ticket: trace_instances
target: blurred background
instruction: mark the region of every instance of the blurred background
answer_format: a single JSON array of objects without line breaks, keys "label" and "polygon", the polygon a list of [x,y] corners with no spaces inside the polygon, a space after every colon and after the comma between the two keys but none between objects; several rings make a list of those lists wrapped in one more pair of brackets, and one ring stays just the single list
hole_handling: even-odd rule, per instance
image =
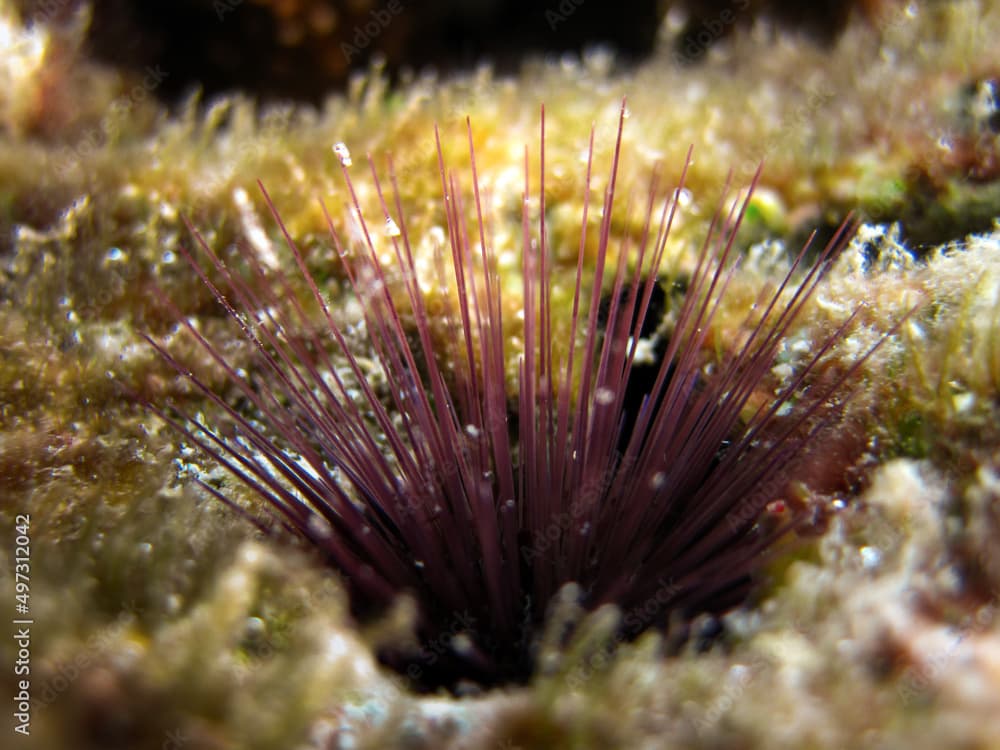
[{"label": "blurred background", "polygon": [[[163,99],[177,98],[197,85],[207,94],[237,89],[271,99],[317,102],[331,91],[344,87],[352,71],[364,70],[376,56],[384,62],[391,77],[432,66],[439,72],[467,68],[487,59],[499,73],[517,69],[525,55],[579,52],[597,44],[614,50],[617,63],[629,64],[651,54],[666,15],[676,13],[679,27],[670,40],[686,64],[695,64],[711,44],[762,16],[771,18],[788,30],[809,35],[822,44],[831,41],[854,13],[871,16],[886,2],[826,0],[808,3],[785,0],[710,0],[706,2],[671,2],[667,0],[619,0],[611,4],[594,0],[424,0],[194,0],[92,0],[92,18],[86,37],[87,54],[99,60],[140,71],[159,64],[172,73],[157,93]],[[22,17],[58,26],[78,23],[82,0],[17,0]],[[719,23],[728,9],[732,10],[732,23]]]}]

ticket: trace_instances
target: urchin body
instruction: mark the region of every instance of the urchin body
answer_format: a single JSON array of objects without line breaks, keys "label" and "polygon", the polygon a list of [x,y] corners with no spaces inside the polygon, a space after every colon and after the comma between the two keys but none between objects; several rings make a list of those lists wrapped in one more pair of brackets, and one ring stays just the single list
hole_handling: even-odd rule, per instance
[{"label": "urchin body", "polygon": [[[623,632],[630,636],[671,619],[724,611],[742,600],[766,550],[801,518],[794,507],[775,523],[760,523],[767,505],[781,498],[790,465],[839,412],[843,387],[862,360],[822,387],[801,387],[852,321],[832,333],[773,399],[757,406],[751,397],[770,371],[780,343],[819,281],[835,240],[795,286],[791,283],[805,250],[773,293],[762,294],[739,349],[705,378],[704,350],[712,319],[734,269],[734,238],[747,201],[716,217],[653,365],[636,360],[643,340],[653,329],[660,267],[682,182],[657,212],[651,187],[643,233],[634,247],[612,248],[611,233],[624,111],[600,215],[594,268],[584,268],[591,205],[584,198],[575,286],[567,309],[553,310],[552,270],[546,226],[543,111],[537,225],[531,221],[527,152],[521,251],[523,334],[516,343],[505,332],[502,287],[481,198],[470,131],[471,197],[439,156],[446,229],[442,252],[452,294],[431,313],[398,197],[387,196],[371,169],[384,217],[366,222],[342,154],[344,177],[358,224],[357,241],[345,244],[327,214],[330,232],[351,290],[364,303],[364,324],[385,385],[376,390],[287,231],[281,228],[312,296],[299,301],[283,275],[264,268],[248,248],[249,279],[230,271],[197,236],[211,265],[188,258],[259,354],[262,370],[247,377],[185,319],[181,320],[255,411],[254,420],[218,396],[154,339],[151,344],[220,410],[226,427],[156,411],[260,496],[275,517],[320,550],[347,581],[357,611],[381,610],[406,592],[417,602],[419,649],[387,651],[384,658],[425,686],[469,678],[487,683],[528,677],[538,630],[555,592],[572,581],[586,609],[613,602],[623,610]],[[374,229],[386,222],[389,253],[377,251]],[[515,383],[506,375],[512,357],[518,363]],[[569,322],[557,335],[553,316]],[[590,184],[594,136],[586,171]],[[319,325],[305,307],[320,310]],[[212,284],[210,268],[224,283]]]}]

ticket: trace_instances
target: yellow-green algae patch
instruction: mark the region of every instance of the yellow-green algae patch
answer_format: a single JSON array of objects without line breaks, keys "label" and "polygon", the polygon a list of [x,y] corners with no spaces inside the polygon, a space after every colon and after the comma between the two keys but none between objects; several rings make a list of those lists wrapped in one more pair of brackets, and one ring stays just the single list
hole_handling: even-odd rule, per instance
[{"label": "yellow-green algae patch", "polygon": [[[33,744],[38,747],[549,747],[988,747],[1000,741],[997,536],[999,495],[1000,235],[989,222],[1000,213],[991,101],[996,102],[1000,3],[888,3],[875,23],[854,24],[828,48],[759,25],[714,47],[699,66],[674,67],[668,45],[680,22],[668,14],[661,55],[635,69],[620,69],[610,53],[595,52],[581,60],[528,63],[517,78],[500,79],[484,68],[445,82],[422,76],[393,89],[376,70],[319,109],[260,107],[240,95],[166,111],[130,77],[86,59],[77,29],[24,28],[8,2],[0,2],[0,248],[4,260],[0,318],[0,531],[10,541],[18,513],[31,515]],[[867,443],[866,486],[813,500],[838,508],[825,535],[782,556],[753,606],[728,617],[726,637],[708,652],[663,656],[659,637],[649,634],[609,659],[599,644],[613,632],[605,611],[584,622],[569,647],[548,650],[533,684],[463,699],[415,697],[374,664],[367,641],[400,636],[406,621],[360,632],[349,621],[336,576],[288,539],[268,540],[190,484],[195,470],[253,509],[256,503],[215,468],[180,447],[166,427],[123,400],[108,371],[157,399],[176,398],[194,413],[209,406],[172,376],[138,337],[140,330],[169,335],[174,318],[151,291],[157,285],[241,366],[251,359],[178,251],[193,244],[181,218],[188,217],[211,246],[235,263],[231,245],[242,236],[286,269],[293,263],[254,183],[261,178],[342,321],[357,320],[357,304],[345,290],[317,199],[355,249],[360,247],[333,144],[346,144],[363,212],[385,229],[364,155],[370,152],[382,177],[392,156],[408,230],[418,252],[429,258],[444,221],[433,132],[438,124],[445,159],[469,185],[465,116],[472,121],[477,161],[498,254],[519,252],[524,147],[537,191],[538,112],[546,104],[547,225],[563,291],[575,270],[588,131],[596,127],[592,210],[601,200],[622,96],[629,97],[619,197],[641,199],[658,164],[665,194],[694,144],[686,205],[667,250],[668,272],[688,268],[730,169],[743,187],[763,158],[766,168],[739,247],[751,245],[721,310],[712,346],[722,355],[740,330],[749,300],[789,262],[773,239],[795,246],[809,229],[838,223],[852,207],[870,219],[807,307],[773,377],[778,383],[812,342],[865,302],[860,327],[834,350],[832,365],[852,359],[916,304],[918,311],[860,375],[854,419]],[[617,213],[612,247],[642,224]],[[506,291],[519,291],[518,256],[502,273]],[[0,602],[14,602],[10,566],[0,574]],[[215,388],[226,384],[204,358],[193,364]],[[14,664],[13,642],[0,645],[3,665]],[[16,675],[6,668],[0,680],[13,695]],[[901,235],[885,221],[902,218]]]}]

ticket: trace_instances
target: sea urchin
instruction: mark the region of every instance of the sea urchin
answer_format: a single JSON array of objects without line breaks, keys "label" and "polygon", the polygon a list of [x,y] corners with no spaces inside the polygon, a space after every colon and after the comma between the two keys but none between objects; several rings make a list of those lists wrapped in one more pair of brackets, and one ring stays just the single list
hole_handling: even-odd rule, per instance
[{"label": "sea urchin", "polygon": [[[344,179],[357,224],[353,242],[344,243],[323,207],[346,278],[364,309],[363,328],[378,366],[380,386],[333,313],[267,195],[267,199],[312,297],[297,298],[288,279],[243,248],[250,276],[231,271],[194,231],[211,264],[187,257],[257,354],[258,372],[247,376],[182,315],[179,320],[239,392],[242,405],[228,404],[158,340],[148,339],[164,358],[224,415],[213,425],[166,408],[153,410],[261,497],[282,525],[305,538],[346,578],[356,612],[384,609],[404,591],[417,603],[420,649],[387,651],[384,659],[426,686],[465,678],[489,683],[527,677],[547,605],[561,586],[574,581],[585,609],[612,602],[622,608],[625,635],[703,612],[721,612],[742,601],[765,550],[806,515],[791,503],[782,515],[764,511],[783,497],[790,464],[843,409],[846,383],[861,362],[808,388],[804,385],[852,321],[832,332],[773,399],[753,398],[770,374],[782,340],[821,278],[837,238],[806,271],[803,250],[777,288],[760,294],[733,354],[706,373],[707,334],[735,266],[734,237],[750,197],[715,216],[683,295],[670,312],[669,335],[651,309],[664,300],[658,271],[685,175],[660,209],[651,187],[640,239],[610,251],[624,115],[623,106],[591,272],[587,267],[589,202],[585,194],[574,289],[556,309],[545,205],[545,119],[542,111],[538,226],[531,221],[527,150],[522,228],[523,332],[518,339],[506,334],[500,272],[484,213],[470,129],[471,215],[455,174],[447,170],[436,135],[447,228],[440,256],[450,250],[449,295],[428,292],[420,277],[398,192],[391,206],[372,166],[373,183],[390,229],[380,237],[369,230],[342,154]],[[659,342],[655,367],[640,379],[638,350],[652,334]],[[221,489],[204,483],[207,492],[230,503]],[[592,132],[586,176],[590,185],[594,138]],[[506,373],[516,361],[516,383]]]}]

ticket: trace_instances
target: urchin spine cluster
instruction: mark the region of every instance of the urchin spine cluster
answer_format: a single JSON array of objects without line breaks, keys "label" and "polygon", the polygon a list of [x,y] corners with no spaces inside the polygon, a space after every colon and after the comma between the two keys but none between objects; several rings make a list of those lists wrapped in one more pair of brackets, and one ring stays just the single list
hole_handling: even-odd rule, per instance
[{"label": "urchin spine cluster", "polygon": [[[572,308],[555,310],[545,204],[545,118],[542,110],[537,226],[530,220],[530,164],[526,148],[522,221],[523,341],[515,352],[504,328],[501,281],[484,214],[470,129],[471,207],[437,144],[453,290],[443,322],[449,343],[443,344],[422,289],[398,189],[387,196],[372,164],[372,177],[387,225],[392,259],[381,258],[343,158],[343,175],[362,240],[345,244],[324,206],[330,234],[353,293],[363,302],[365,327],[386,383],[377,393],[268,196],[264,193],[313,299],[300,301],[283,273],[265,267],[248,247],[242,251],[252,275],[233,273],[195,231],[209,264],[185,255],[259,355],[262,371],[245,376],[184,317],[179,320],[254,410],[254,418],[224,400],[153,337],[150,344],[216,407],[223,421],[211,424],[153,405],[154,411],[261,497],[275,517],[322,552],[347,581],[358,612],[387,607],[404,591],[416,600],[421,649],[385,654],[386,660],[427,682],[520,680],[531,673],[533,644],[548,603],[563,584],[577,582],[584,607],[618,604],[630,635],[673,617],[723,611],[741,601],[765,551],[801,517],[792,507],[778,523],[760,524],[765,507],[781,496],[789,464],[839,412],[844,386],[864,357],[823,386],[802,387],[813,370],[852,324],[853,316],[817,346],[812,357],[774,398],[753,408],[751,397],[768,375],[781,342],[822,277],[838,235],[794,286],[791,279],[804,264],[805,248],[772,294],[762,293],[737,352],[706,378],[703,353],[715,314],[736,266],[734,240],[750,195],[713,217],[651,386],[633,415],[625,403],[684,178],[658,211],[651,186],[641,235],[633,247],[624,239],[612,268],[612,231],[625,111],[623,107],[601,213],[593,269],[586,268],[594,137],[591,132]],[[553,316],[569,319],[568,341],[554,342]],[[518,357],[518,381],[509,385],[506,371],[511,357]],[[230,503],[223,491],[204,483],[209,493]],[[469,237],[466,217],[472,215],[478,236]]]}]

